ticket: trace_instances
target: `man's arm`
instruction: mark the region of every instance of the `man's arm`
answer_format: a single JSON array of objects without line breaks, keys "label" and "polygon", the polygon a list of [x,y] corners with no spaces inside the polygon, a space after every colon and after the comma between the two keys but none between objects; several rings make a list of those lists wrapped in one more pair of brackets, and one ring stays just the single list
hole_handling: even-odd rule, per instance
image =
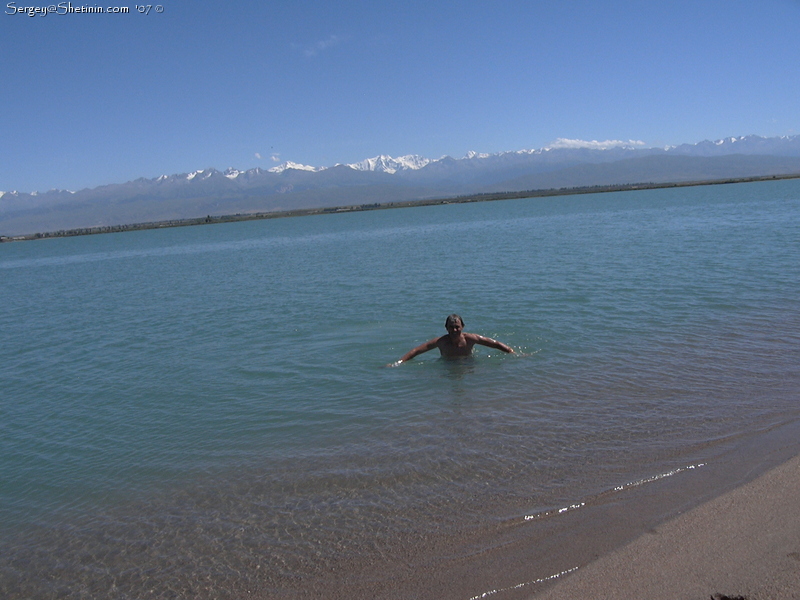
[{"label": "man's arm", "polygon": [[437,343],[440,338],[435,338],[423,344],[414,348],[407,353],[396,362],[390,366],[396,366],[413,358],[418,355],[433,349],[437,347]]},{"label": "man's arm", "polygon": [[509,346],[491,338],[475,334],[464,334],[471,338],[475,343],[497,349],[502,351],[506,353],[514,353],[514,350]]}]

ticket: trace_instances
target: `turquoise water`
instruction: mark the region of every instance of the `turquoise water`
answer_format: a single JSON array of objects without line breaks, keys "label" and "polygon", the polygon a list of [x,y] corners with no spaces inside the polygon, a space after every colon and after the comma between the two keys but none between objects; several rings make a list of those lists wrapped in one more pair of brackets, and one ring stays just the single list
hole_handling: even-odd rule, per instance
[{"label": "turquoise water", "polygon": [[[626,484],[713,460],[736,439],[800,418],[800,183],[796,180],[402,209],[0,244],[0,591],[4,597],[239,597],[251,587],[266,597],[306,597],[341,572],[392,564],[412,546],[434,564],[476,530],[569,506]],[[444,333],[444,317],[460,312],[468,330],[498,339],[516,348],[513,356],[478,346],[475,358],[450,362],[428,353],[396,369],[384,367],[421,342]]]}]

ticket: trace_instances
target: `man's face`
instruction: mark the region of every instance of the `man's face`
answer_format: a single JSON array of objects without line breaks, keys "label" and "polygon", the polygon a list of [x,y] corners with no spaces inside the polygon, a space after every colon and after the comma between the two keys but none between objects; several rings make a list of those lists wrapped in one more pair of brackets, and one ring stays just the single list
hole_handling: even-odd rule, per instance
[{"label": "man's face", "polygon": [[446,328],[448,332],[451,337],[458,337],[461,333],[463,329],[463,325],[460,321],[456,321],[448,324]]}]

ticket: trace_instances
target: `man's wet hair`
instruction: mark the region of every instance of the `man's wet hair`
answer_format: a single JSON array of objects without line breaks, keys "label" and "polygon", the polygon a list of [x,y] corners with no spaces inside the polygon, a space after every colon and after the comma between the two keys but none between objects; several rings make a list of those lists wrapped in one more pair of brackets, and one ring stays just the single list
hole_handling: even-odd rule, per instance
[{"label": "man's wet hair", "polygon": [[463,329],[464,325],[464,322],[460,315],[454,313],[450,315],[446,318],[445,327],[448,328],[452,324],[456,324],[458,321]]}]

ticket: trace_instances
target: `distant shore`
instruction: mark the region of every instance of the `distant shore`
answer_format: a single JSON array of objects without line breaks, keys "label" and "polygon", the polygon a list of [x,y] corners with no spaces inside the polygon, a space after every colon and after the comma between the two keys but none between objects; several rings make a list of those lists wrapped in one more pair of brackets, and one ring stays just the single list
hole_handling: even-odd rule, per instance
[{"label": "distant shore", "polygon": [[800,179],[800,174],[791,174],[666,183],[647,183],[592,186],[474,194],[461,196],[382,203],[372,203],[292,210],[232,214],[149,222],[78,228],[11,236],[0,235],[0,242],[7,242],[111,233],[130,231],[213,224],[279,218],[415,207],[449,204],[560,196],[655,189],[675,188],[792,179]]}]

